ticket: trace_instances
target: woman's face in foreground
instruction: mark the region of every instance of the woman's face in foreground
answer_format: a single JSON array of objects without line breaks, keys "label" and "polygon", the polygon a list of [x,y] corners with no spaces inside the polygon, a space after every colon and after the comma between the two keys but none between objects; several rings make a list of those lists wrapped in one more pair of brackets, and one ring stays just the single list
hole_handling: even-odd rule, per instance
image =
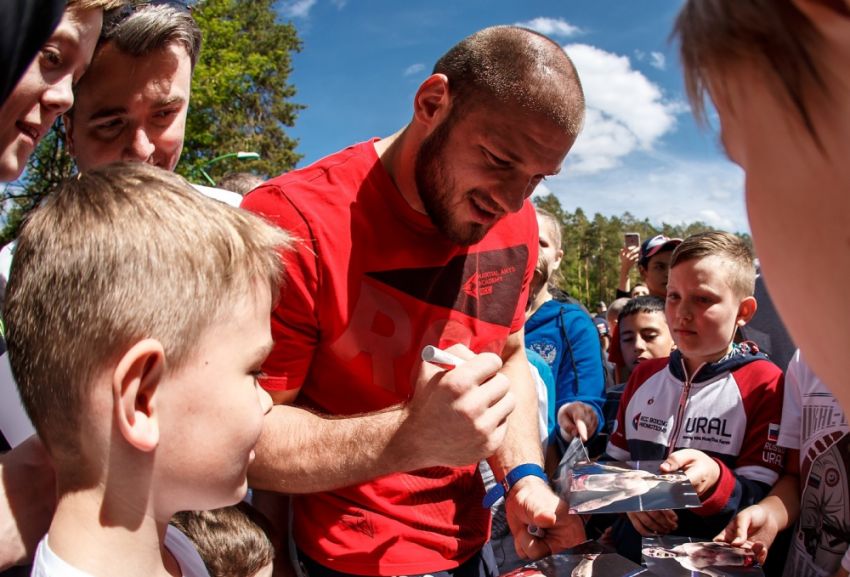
[{"label": "woman's face in foreground", "polygon": [[102,11],[98,9],[82,10],[72,7],[66,10],[58,26],[37,55],[0,109],[0,182],[15,180],[22,172],[28,159],[41,139],[50,129],[55,119],[73,106],[73,87],[90,63],[102,25]]},{"label": "woman's face in foreground", "polygon": [[[810,302],[830,308],[832,319],[850,319],[850,301],[845,294],[850,282],[850,154],[850,73],[850,43],[836,44],[816,56],[825,74],[826,95],[810,87],[806,103],[817,137],[813,136],[775,78],[753,63],[742,63],[711,84],[723,88],[712,93],[721,121],[723,143],[729,155],[746,173],[746,204],[756,252],[772,298],[796,344],[803,350],[812,369],[830,388],[846,412],[850,411],[850,387],[846,383],[846,375],[850,373],[850,325],[840,322],[825,323],[810,311]],[[844,28],[850,38],[849,20]]]}]

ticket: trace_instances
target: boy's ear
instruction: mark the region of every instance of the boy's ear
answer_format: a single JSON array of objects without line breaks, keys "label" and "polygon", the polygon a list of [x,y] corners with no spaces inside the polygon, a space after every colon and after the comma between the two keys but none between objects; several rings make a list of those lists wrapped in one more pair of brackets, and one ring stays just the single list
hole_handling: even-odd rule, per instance
[{"label": "boy's ear", "polygon": [[122,355],[113,372],[112,383],[115,417],[119,429],[124,438],[133,446],[141,451],[149,452],[157,447],[159,440],[159,430],[155,400],[157,391],[165,371],[165,354],[162,344],[154,339],[145,339],[138,342]]},{"label": "boy's ear", "polygon": [[743,299],[739,305],[739,306],[736,324],[739,326],[744,326],[752,319],[757,309],[757,302],[754,296],[750,296]]},{"label": "boy's ear", "polygon": [[447,77],[443,74],[433,74],[420,85],[414,99],[414,119],[429,131],[439,125],[447,115],[451,106],[451,99]]},{"label": "boy's ear", "polygon": [[564,251],[562,249],[557,251],[556,261],[553,264],[553,268],[554,270],[558,270],[562,261],[564,255]]}]

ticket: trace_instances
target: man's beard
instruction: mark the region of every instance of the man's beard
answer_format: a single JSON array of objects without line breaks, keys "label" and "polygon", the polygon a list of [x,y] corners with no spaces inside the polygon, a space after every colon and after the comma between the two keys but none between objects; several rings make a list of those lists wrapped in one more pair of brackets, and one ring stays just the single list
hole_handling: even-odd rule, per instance
[{"label": "man's beard", "polygon": [[453,243],[463,246],[469,246],[481,241],[491,226],[473,222],[467,223],[459,222],[457,216],[450,205],[456,185],[451,174],[452,159],[445,158],[444,151],[456,119],[457,114],[453,113],[435,129],[433,133],[424,139],[416,156],[415,163],[415,179],[418,193],[423,203],[426,212],[437,229]]}]

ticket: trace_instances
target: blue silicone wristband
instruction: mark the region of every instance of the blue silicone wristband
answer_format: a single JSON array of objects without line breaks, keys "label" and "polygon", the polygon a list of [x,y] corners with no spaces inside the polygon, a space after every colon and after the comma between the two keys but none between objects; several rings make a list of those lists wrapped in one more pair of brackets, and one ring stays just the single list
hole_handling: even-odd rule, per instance
[{"label": "blue silicone wristband", "polygon": [[506,475],[504,479],[491,488],[486,494],[481,505],[485,508],[489,508],[502,497],[506,496],[512,487],[521,479],[528,476],[535,476],[540,478],[548,484],[549,480],[543,469],[539,465],[531,463],[527,463],[518,466],[513,469]]}]

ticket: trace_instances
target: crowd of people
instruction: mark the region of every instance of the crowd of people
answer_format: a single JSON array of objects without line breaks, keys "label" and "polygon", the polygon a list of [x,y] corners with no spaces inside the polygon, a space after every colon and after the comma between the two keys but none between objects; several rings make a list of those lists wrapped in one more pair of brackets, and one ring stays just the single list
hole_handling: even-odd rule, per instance
[{"label": "crowd of people", "polygon": [[[580,77],[564,49],[542,34],[514,26],[488,27],[460,41],[441,57],[414,95],[412,120],[393,135],[361,142],[303,168],[228,193],[189,184],[172,172],[179,161],[201,33],[187,8],[178,2],[107,0],[12,0],[1,8],[0,181],[18,178],[39,141],[61,115],[78,174],[50,194],[1,254],[6,355],[35,435],[0,456],[0,568],[31,564],[31,575],[264,575],[489,577],[596,537],[639,562],[642,536],[670,534],[725,541],[767,561],[783,557],[773,541],[790,526],[791,545],[775,574],[847,576],[850,566],[850,448],[847,331],[841,323],[825,325],[806,302],[830,302],[836,318],[847,318],[850,304],[837,293],[850,279],[842,215],[850,214],[850,173],[844,158],[850,144],[850,4],[843,0],[687,0],[676,22],[687,88],[698,116],[709,96],[719,113],[724,149],[747,173],[746,193],[754,240],[773,303],[800,349],[785,370],[778,315],[748,332],[760,315],[759,279],[750,247],[734,235],[718,232],[624,243],[618,301],[598,308],[596,317],[555,287],[562,253],[560,222],[528,201],[541,179],[559,172],[586,119]],[[578,436],[599,459],[662,460],[661,474],[684,471],[700,498],[701,508],[582,518],[551,490],[548,478],[566,445]],[[490,508],[503,499],[501,540],[513,543],[512,559],[495,556]],[[420,353],[428,344],[449,354],[424,362]],[[636,264],[642,283],[630,287],[629,270]],[[481,468],[493,476],[485,491]]]}]

